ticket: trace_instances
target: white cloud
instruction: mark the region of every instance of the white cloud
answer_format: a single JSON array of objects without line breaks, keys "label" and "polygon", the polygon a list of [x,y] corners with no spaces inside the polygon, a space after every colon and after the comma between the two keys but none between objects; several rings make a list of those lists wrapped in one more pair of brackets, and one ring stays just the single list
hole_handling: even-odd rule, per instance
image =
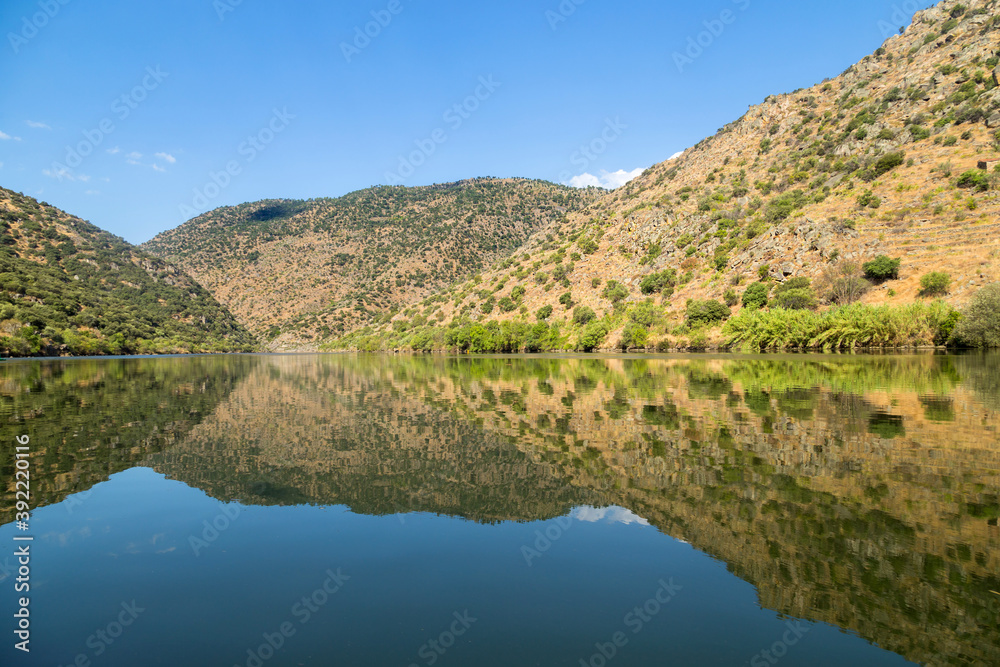
[{"label": "white cloud", "polygon": [[83,182],[89,182],[91,178],[89,175],[82,175],[82,174],[77,176],[77,179]]},{"label": "white cloud", "polygon": [[8,135],[0,130],[0,140],[9,140],[11,139],[10,135]]},{"label": "white cloud", "polygon": [[50,126],[42,122],[28,120],[25,121],[27,126],[34,129],[40,129],[51,130]]},{"label": "white cloud", "polygon": [[3,167],[3,163],[1,161],[0,163],[0,169],[4,168]]},{"label": "white cloud", "polygon": [[172,164],[176,163],[176,158],[169,154],[163,152],[155,153],[155,156],[167,162],[168,163]]},{"label": "white cloud", "polygon": [[143,157],[142,153],[135,151],[129,153],[126,157],[131,160],[138,160],[142,158]]},{"label": "white cloud", "polygon": [[43,175],[60,181],[67,180],[71,182],[81,181],[82,182],[88,182],[92,179],[89,175],[81,174],[76,174],[64,167],[60,167],[54,170],[46,169],[42,170]]},{"label": "white cloud", "polygon": [[597,508],[589,506],[583,506],[573,509],[570,514],[574,518],[583,522],[594,523],[599,522],[629,524],[649,525],[648,521],[625,508],[614,506],[603,508]]},{"label": "white cloud", "polygon": [[84,193],[89,196],[94,196],[99,195],[102,193],[100,191],[96,190],[88,190]]},{"label": "white cloud", "polygon": [[607,189],[616,189],[623,186],[629,182],[642,174],[646,170],[643,168],[638,168],[630,172],[623,170],[619,170],[615,172],[609,172],[602,170],[598,176],[589,173],[585,173],[574,177],[566,184],[572,187],[583,188],[592,186],[601,187]]},{"label": "white cloud", "polygon": [[117,154],[121,151],[120,147],[115,146],[117,147],[106,149],[106,153],[113,155]]},{"label": "white cloud", "polygon": [[165,172],[166,170],[155,163],[151,165],[153,169],[154,170],[160,172]]}]

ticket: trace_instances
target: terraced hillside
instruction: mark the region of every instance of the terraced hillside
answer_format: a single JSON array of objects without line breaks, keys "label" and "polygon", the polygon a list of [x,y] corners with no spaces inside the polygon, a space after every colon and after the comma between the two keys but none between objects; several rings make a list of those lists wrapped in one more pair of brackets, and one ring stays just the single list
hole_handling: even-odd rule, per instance
[{"label": "terraced hillside", "polygon": [[[1000,202],[997,198],[1000,130],[1000,1],[977,0],[963,3],[949,1],[916,14],[911,25],[841,75],[793,93],[772,96],[680,156],[654,166],[637,179],[535,234],[518,252],[477,279],[461,283],[397,315],[392,324],[340,342],[345,347],[455,347],[446,327],[498,321],[556,325],[548,335],[556,347],[684,347],[691,339],[689,300],[719,302],[719,319],[740,313],[748,288],[764,294],[753,306],[766,305],[789,280],[804,304],[906,304],[938,297],[959,306],[985,285],[1000,280]],[[863,264],[882,256],[899,264],[886,275],[866,273]],[[429,331],[422,323],[433,314],[445,326]],[[587,325],[597,318],[602,328],[588,339]],[[707,338],[721,340],[717,330]]]},{"label": "terraced hillside", "polygon": [[532,233],[595,200],[603,190],[582,191],[526,179],[476,179],[457,183],[416,188],[380,187],[352,193],[340,198],[303,201],[271,200],[218,209],[198,217],[147,242],[143,248],[184,268],[228,307],[253,332],[266,338],[271,349],[309,349],[325,338],[349,333],[360,325],[372,323],[440,289],[490,266],[524,243]]},{"label": "terraced hillside", "polygon": [[255,340],[209,292],[171,264],[146,253],[91,224],[30,197],[0,187],[0,356],[113,354],[247,351],[255,348]]}]

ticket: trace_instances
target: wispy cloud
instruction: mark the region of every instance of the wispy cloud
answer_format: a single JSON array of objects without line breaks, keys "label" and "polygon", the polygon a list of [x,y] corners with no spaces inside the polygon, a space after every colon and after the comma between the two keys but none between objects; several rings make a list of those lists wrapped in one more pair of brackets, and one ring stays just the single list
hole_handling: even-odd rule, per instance
[{"label": "wispy cloud", "polygon": [[11,136],[6,134],[2,131],[0,131],[0,140],[10,140]]},{"label": "wispy cloud", "polygon": [[134,151],[126,156],[128,164],[136,165],[140,164],[139,160],[142,158],[142,154],[138,152]]},{"label": "wispy cloud", "polygon": [[176,163],[176,158],[168,153],[163,152],[159,152],[154,155],[170,164]]},{"label": "wispy cloud", "polygon": [[25,122],[28,127],[35,129],[40,129],[51,130],[52,128],[47,124],[42,122],[27,120]]},{"label": "wispy cloud", "polygon": [[154,170],[160,172],[165,172],[166,170],[155,163],[151,165],[153,169]]},{"label": "wispy cloud", "polygon": [[89,196],[94,196],[99,195],[102,193],[98,190],[89,190],[85,191],[85,194]]},{"label": "wispy cloud", "polygon": [[643,168],[638,168],[632,171],[619,170],[615,172],[609,172],[602,170],[599,175],[594,175],[589,173],[585,173],[574,177],[566,184],[572,187],[583,188],[594,186],[609,189],[616,189],[623,186],[629,182],[642,174],[646,170]]},{"label": "wispy cloud", "polygon": [[106,149],[106,153],[113,155],[119,154],[121,150],[120,147],[115,146],[117,147]]}]

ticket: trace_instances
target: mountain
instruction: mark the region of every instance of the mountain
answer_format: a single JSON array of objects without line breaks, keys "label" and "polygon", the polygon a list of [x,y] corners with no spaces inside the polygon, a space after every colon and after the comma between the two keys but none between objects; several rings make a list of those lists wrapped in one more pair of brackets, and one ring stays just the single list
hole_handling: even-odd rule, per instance
[{"label": "mountain", "polygon": [[249,351],[255,347],[255,340],[209,292],[171,264],[147,254],[108,232],[32,198],[0,187],[0,354],[7,356],[112,354]]},{"label": "mountain", "polygon": [[[959,307],[984,285],[1000,280],[1000,200],[996,199],[1000,145],[1000,97],[997,41],[1000,36],[1000,2],[977,0],[961,4],[946,2],[916,14],[911,25],[839,76],[789,94],[775,95],[676,158],[651,167],[637,179],[538,231],[511,257],[473,281],[466,281],[396,316],[392,325],[369,329],[337,343],[347,347],[467,347],[476,330],[457,343],[446,327],[495,320],[520,324],[513,329],[486,333],[521,341],[538,319],[552,324],[550,346],[583,348],[627,342],[626,329],[632,323],[635,342],[668,348],[684,346],[690,323],[689,301],[717,300],[722,317],[739,313],[747,289],[773,298],[785,283],[805,303],[911,304],[934,294]],[[573,320],[576,307],[592,309],[601,322],[588,341],[585,324],[589,314]],[[423,328],[428,311],[444,326]],[[630,316],[648,297],[657,299],[634,318]],[[864,263],[886,256],[866,273]]]},{"label": "mountain", "polygon": [[485,178],[425,187],[377,187],[352,193],[336,199],[270,200],[213,210],[159,235],[141,247],[180,266],[214,294],[252,332],[267,339],[270,349],[308,349],[329,336],[341,335],[379,319],[505,258],[534,232],[595,200],[603,190],[579,190],[540,181]]}]

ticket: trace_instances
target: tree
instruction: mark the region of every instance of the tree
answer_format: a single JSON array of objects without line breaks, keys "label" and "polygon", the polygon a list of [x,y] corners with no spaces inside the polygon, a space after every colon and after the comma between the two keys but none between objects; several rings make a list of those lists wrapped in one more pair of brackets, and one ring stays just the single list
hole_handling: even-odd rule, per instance
[{"label": "tree", "polygon": [[536,313],[536,317],[539,321],[543,321],[548,319],[552,315],[553,311],[553,307],[551,305],[547,305],[540,308]]},{"label": "tree", "polygon": [[976,293],[962,312],[962,318],[955,327],[953,337],[955,341],[964,346],[983,348],[1000,348],[1000,283],[994,283],[983,288]]},{"label": "tree", "polygon": [[593,309],[587,306],[579,306],[574,309],[573,320],[576,324],[586,324],[591,322],[597,318],[596,314]]},{"label": "tree", "polygon": [[875,259],[865,263],[862,267],[866,278],[874,282],[882,282],[891,279],[898,279],[901,260],[899,258],[893,259],[885,255],[879,255]]},{"label": "tree", "polygon": [[602,292],[602,297],[610,300],[616,306],[626,299],[629,295],[628,289],[622,284],[616,280],[609,280],[606,284],[604,289]]},{"label": "tree", "polygon": [[631,322],[623,329],[621,341],[618,346],[623,350],[627,350],[633,348],[646,348],[648,341],[648,330],[640,324],[636,322]]},{"label": "tree", "polygon": [[761,282],[757,282],[748,286],[743,295],[742,302],[744,307],[755,310],[767,306],[770,290],[770,286]]},{"label": "tree", "polygon": [[592,351],[602,344],[607,336],[608,332],[606,327],[602,322],[594,321],[587,325],[579,337],[577,347],[584,351]]},{"label": "tree", "polygon": [[686,317],[689,325],[697,326],[702,325],[712,325],[727,319],[731,314],[730,308],[715,300],[705,300],[701,301],[693,300],[687,304]]},{"label": "tree", "polygon": [[951,283],[951,278],[949,274],[942,272],[929,272],[921,277],[920,283],[922,288],[920,292],[921,296],[939,296],[947,293]]}]

